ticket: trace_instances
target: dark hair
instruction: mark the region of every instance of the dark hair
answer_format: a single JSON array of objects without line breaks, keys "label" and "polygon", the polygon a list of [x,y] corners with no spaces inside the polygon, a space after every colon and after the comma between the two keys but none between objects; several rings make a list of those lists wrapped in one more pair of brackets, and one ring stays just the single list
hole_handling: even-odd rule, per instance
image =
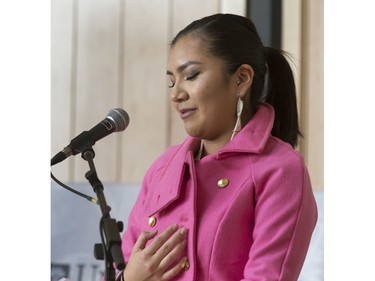
[{"label": "dark hair", "polygon": [[[251,112],[255,112],[260,104],[264,102],[271,104],[274,108],[275,112],[275,119],[272,131],[273,135],[289,143],[294,147],[296,146],[300,133],[299,129],[294,77],[292,71],[283,51],[268,47],[264,47],[258,34],[255,26],[250,19],[238,15],[226,14],[215,14],[195,21],[190,24],[180,31],[172,41],[171,46],[173,47],[179,39],[187,35],[197,36],[206,43],[204,48],[211,54],[223,60],[229,74],[233,74],[242,64],[248,64],[253,68],[254,74],[249,103]],[[263,91],[266,72],[268,77],[267,90],[266,95]]]}]

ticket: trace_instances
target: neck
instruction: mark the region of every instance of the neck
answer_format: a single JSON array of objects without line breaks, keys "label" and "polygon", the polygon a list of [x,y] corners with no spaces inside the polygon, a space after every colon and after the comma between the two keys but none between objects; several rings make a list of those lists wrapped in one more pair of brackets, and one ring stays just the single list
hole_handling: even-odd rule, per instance
[{"label": "neck", "polygon": [[221,138],[216,140],[212,140],[202,139],[202,151],[201,158],[205,156],[215,154],[227,144],[231,139],[231,134],[232,132],[229,133]]}]

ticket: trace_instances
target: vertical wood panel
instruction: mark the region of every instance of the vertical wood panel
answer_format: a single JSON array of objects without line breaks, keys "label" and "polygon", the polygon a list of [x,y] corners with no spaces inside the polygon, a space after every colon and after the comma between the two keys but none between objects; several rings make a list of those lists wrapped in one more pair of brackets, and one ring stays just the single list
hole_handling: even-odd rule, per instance
[{"label": "vertical wood panel", "polygon": [[[73,39],[73,21],[75,4],[73,0],[57,0],[51,2],[51,158],[67,145],[71,136],[70,127],[70,116],[71,110],[70,106],[71,100],[71,75]],[[66,161],[53,168],[53,171],[58,178],[64,181],[69,180],[69,162]]]},{"label": "vertical wood panel", "polygon": [[[182,29],[188,24],[197,19],[213,14],[220,12],[220,0],[210,1],[190,0],[192,1],[180,0],[173,0],[172,19],[172,38]],[[185,139],[187,135],[184,129],[184,126],[182,121],[174,109],[170,106],[169,108],[170,112],[170,145],[181,143]]]},{"label": "vertical wood panel", "polygon": [[[288,60],[292,69],[296,85],[297,105],[298,110],[299,114],[299,119],[300,125],[302,125],[301,118],[301,59],[301,39],[302,30],[301,7],[301,0],[291,0],[287,1],[282,1],[282,29],[281,48],[285,51],[289,53],[291,57]],[[305,130],[301,127],[302,132]],[[299,144],[297,148],[299,151]]]},{"label": "vertical wood panel", "polygon": [[289,1],[283,1],[283,27],[282,48],[288,52],[292,53],[294,62],[291,63],[295,76],[297,87],[297,95],[301,130],[304,136],[300,141],[299,149],[304,156],[310,175],[314,191],[323,191],[323,125],[323,29],[323,1],[311,1],[291,0]]},{"label": "vertical wood panel", "polygon": [[293,70],[294,75],[297,89],[297,93],[298,107],[300,107],[300,98],[301,68],[301,23],[302,25],[301,16],[301,0],[291,0],[287,1],[283,1],[282,10],[282,49],[288,52],[292,55],[292,60],[290,64]]},{"label": "vertical wood panel", "polygon": [[246,16],[246,0],[221,0],[220,3],[221,3],[220,8],[221,6],[220,11],[222,13],[228,13],[235,14],[239,15]]},{"label": "vertical wood panel", "polygon": [[121,182],[140,182],[150,164],[166,147],[167,115],[168,99],[166,83],[166,73],[168,30],[168,20],[169,2],[164,0],[126,0],[125,5],[125,15],[124,72],[123,81],[124,85],[123,106],[130,116],[130,125],[123,137],[122,165]]},{"label": "vertical wood panel", "polygon": [[301,142],[301,152],[304,154],[311,178],[314,190],[319,191],[323,191],[324,187],[324,108],[323,66],[324,62],[323,43],[324,35],[323,0],[309,0],[303,1],[302,8],[303,17],[302,56],[302,75],[302,93],[303,97],[301,105],[302,126],[304,130],[305,137]]},{"label": "vertical wood panel", "polygon": [[[88,130],[95,125],[105,117],[109,110],[115,107],[119,107],[117,86],[118,80],[118,41],[119,19],[119,0],[79,0],[78,40],[77,92],[75,108],[71,109],[76,111],[76,124],[74,130],[75,134],[78,134],[84,130]],[[116,170],[116,143],[118,140],[118,135],[112,135],[102,140],[95,145],[94,149],[96,153],[95,162],[99,177],[104,182],[111,181],[115,178]],[[88,166],[87,162],[77,155],[74,159],[75,163],[75,170],[74,181],[78,182],[85,181],[84,174],[88,171]]]}]

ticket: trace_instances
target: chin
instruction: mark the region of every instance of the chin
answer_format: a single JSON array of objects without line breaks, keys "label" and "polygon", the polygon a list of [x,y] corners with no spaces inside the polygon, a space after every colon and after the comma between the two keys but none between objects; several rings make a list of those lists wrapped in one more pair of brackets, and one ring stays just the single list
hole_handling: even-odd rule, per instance
[{"label": "chin", "polygon": [[188,135],[192,137],[194,137],[201,138],[202,136],[202,134],[196,130],[192,129],[194,128],[189,128],[185,126],[185,130]]}]

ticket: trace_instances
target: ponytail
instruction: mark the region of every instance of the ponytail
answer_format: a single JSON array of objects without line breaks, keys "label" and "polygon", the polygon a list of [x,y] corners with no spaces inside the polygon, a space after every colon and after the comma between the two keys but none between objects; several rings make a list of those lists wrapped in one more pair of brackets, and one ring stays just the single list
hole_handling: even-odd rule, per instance
[{"label": "ponytail", "polygon": [[265,54],[268,67],[268,88],[265,102],[273,106],[275,113],[275,117],[272,134],[295,147],[298,141],[298,137],[303,135],[300,132],[299,127],[295,83],[292,70],[286,58],[286,53],[281,50],[273,49],[275,48],[266,47]]}]

